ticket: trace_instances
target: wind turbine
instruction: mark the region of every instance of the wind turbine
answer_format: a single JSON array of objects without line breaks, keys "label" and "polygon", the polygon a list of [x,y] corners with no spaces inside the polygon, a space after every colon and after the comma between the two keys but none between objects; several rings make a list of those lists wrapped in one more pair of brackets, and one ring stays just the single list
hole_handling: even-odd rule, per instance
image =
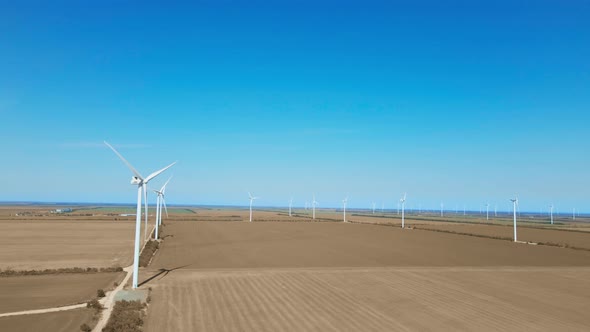
[{"label": "wind turbine", "polygon": [[577,209],[573,208],[573,220],[575,220],[576,216],[576,210]]},{"label": "wind turbine", "polygon": [[134,249],[133,277],[132,280],[132,288],[137,288],[138,284],[138,276],[140,241],[141,219],[141,210],[142,190],[144,195],[145,207],[146,227],[147,225],[147,183],[154,178],[175,164],[175,162],[157,171],[152,173],[145,178],[115,149],[108,143],[105,140],[104,142],[126,165],[131,170],[134,175],[130,183],[138,186],[136,214],[135,242]]},{"label": "wind turbine", "polygon": [[441,209],[441,217],[445,216],[444,215],[444,211],[443,213],[444,209],[444,203],[442,202],[440,203]]},{"label": "wind turbine", "polygon": [[159,238],[159,225],[161,225],[161,220],[162,204],[163,204],[167,217],[168,217],[167,209],[164,197],[165,195],[165,190],[167,185],[171,179],[172,178],[171,176],[161,188],[160,190],[152,190],[157,194],[156,213],[156,223],[155,234],[154,238],[157,239]]},{"label": "wind turbine", "polygon": [[315,221],[315,208],[318,203],[315,199],[315,194],[313,194],[312,209],[313,209],[312,213],[312,217]]},{"label": "wind turbine", "polygon": [[517,226],[516,222],[517,222],[516,214],[518,203],[518,199],[515,194],[515,198],[510,200],[513,204],[513,218],[514,236],[514,242],[517,242]]},{"label": "wind turbine", "polygon": [[404,195],[400,200],[402,211],[402,229],[405,228],[405,213],[404,215],[406,198],[406,193],[404,193]]},{"label": "wind turbine", "polygon": [[488,203],[486,203],[486,220],[489,220],[489,208],[490,204]]},{"label": "wind turbine", "polygon": [[250,202],[249,207],[249,221],[252,222],[252,204],[254,200],[259,199],[259,197],[254,197],[248,192]]},{"label": "wind turbine", "polygon": [[550,218],[552,226],[554,224],[553,215],[553,211],[554,207],[552,203],[550,206]]},{"label": "wind turbine", "polygon": [[497,204],[495,204],[494,215],[494,217],[497,217]]},{"label": "wind turbine", "polygon": [[372,214],[375,214],[376,203],[374,202],[372,202]]},{"label": "wind turbine", "polygon": [[344,198],[342,202],[343,202],[343,222],[346,222],[346,206],[348,198],[347,196],[346,198]]},{"label": "wind turbine", "polygon": [[291,210],[292,212],[292,207],[293,199],[292,196],[289,202],[289,216],[291,217],[292,215]]}]

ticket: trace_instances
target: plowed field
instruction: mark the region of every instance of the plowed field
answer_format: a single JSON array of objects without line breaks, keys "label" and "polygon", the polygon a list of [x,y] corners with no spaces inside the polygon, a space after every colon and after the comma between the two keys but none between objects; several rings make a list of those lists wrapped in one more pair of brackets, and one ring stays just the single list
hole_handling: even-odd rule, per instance
[{"label": "plowed field", "polygon": [[146,331],[371,331],[398,330],[583,330],[590,325],[590,318],[583,309],[590,304],[590,252],[553,247],[517,244],[506,241],[452,234],[369,225],[336,223],[238,222],[188,222],[173,221],[165,225],[166,238],[150,267],[141,273],[140,280],[146,281],[142,287],[153,287],[152,299],[146,324]]}]

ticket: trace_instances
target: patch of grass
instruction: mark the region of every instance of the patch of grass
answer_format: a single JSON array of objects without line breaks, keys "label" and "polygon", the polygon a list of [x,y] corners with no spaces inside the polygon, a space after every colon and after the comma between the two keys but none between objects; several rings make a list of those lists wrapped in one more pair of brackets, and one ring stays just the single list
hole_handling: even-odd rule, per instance
[{"label": "patch of grass", "polygon": [[89,308],[94,309],[97,311],[99,311],[105,308],[103,306],[97,299],[94,299],[88,302],[86,307]]},{"label": "patch of grass", "polygon": [[115,303],[110,319],[102,331],[105,332],[141,332],[144,321],[145,314],[144,310],[146,306],[138,301],[127,301],[123,300]]},{"label": "patch of grass", "polygon": [[154,240],[149,240],[151,241],[147,242],[142,252],[141,253],[139,261],[139,266],[142,267],[147,267],[149,264],[153,256],[159,247],[159,242]]},{"label": "patch of grass", "polygon": [[48,269],[40,270],[14,270],[9,267],[3,270],[0,270],[0,277],[22,276],[35,275],[65,274],[68,273],[101,273],[118,272],[122,272],[124,268],[120,267],[96,268],[87,267],[89,268],[86,268],[75,267],[71,268]]}]

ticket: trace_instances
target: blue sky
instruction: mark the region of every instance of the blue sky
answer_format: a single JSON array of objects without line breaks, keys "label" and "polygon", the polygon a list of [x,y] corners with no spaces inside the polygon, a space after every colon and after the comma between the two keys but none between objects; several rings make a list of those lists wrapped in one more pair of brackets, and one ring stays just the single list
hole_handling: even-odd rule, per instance
[{"label": "blue sky", "polygon": [[286,205],[291,195],[299,206],[315,192],[321,207],[336,206],[348,194],[351,207],[369,207],[372,201],[393,209],[402,193],[407,191],[409,207],[437,208],[442,200],[449,209],[465,205],[474,211],[487,202],[509,210],[508,198],[518,192],[523,210],[540,211],[553,202],[562,213],[574,209],[590,211],[590,132],[590,1],[458,1],[328,2],[297,1],[273,2],[202,1],[191,5],[127,1],[65,2],[0,3],[0,114],[2,119],[0,201],[48,201],[133,202],[135,197],[128,170],[101,141],[108,140],[144,175],[177,159],[179,163],[169,173],[153,181],[156,187],[174,173],[168,191],[169,203],[196,204],[247,204],[247,190],[261,197],[260,205]]}]

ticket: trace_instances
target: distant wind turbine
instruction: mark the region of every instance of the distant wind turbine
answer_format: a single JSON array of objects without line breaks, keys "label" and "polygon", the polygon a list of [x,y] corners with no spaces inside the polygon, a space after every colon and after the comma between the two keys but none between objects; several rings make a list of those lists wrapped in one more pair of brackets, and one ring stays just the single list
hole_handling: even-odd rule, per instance
[{"label": "distant wind turbine", "polygon": [[445,216],[444,215],[444,211],[443,213],[444,209],[444,203],[442,202],[440,203],[441,209],[441,217]]},{"label": "distant wind turbine", "polygon": [[157,240],[159,237],[159,227],[161,224],[162,206],[163,204],[167,217],[168,217],[167,209],[165,201],[165,190],[167,185],[171,179],[172,178],[171,176],[161,188],[160,190],[152,190],[157,194],[156,213],[156,225],[154,237]]},{"label": "distant wind turbine", "polygon": [[249,207],[249,221],[252,222],[252,205],[254,200],[259,199],[259,197],[254,197],[248,192],[250,202]]},{"label": "distant wind turbine", "polygon": [[316,206],[318,203],[315,199],[315,194],[313,194],[312,209],[313,209],[312,213],[312,217],[315,221],[315,210]]},{"label": "distant wind turbine", "polygon": [[518,199],[516,195],[515,194],[515,198],[510,200],[513,204],[513,219],[514,237],[514,242],[517,242],[517,221],[516,214],[518,203]]},{"label": "distant wind turbine", "polygon": [[145,207],[146,227],[147,225],[147,186],[148,182],[175,164],[175,162],[157,171],[152,173],[145,178],[115,149],[108,143],[105,140],[104,143],[121,159],[132,172],[134,174],[130,184],[137,185],[138,191],[136,213],[135,241],[134,248],[133,278],[132,279],[132,288],[137,288],[138,284],[139,253],[140,247],[141,213],[142,190],[145,203]]},{"label": "distant wind turbine", "polygon": [[372,202],[372,214],[375,214],[376,203],[374,202]]},{"label": "distant wind turbine", "polygon": [[489,208],[490,204],[488,203],[486,203],[486,220],[489,220]]},{"label": "distant wind turbine", "polygon": [[293,199],[292,196],[289,202],[289,215],[291,218],[292,214],[292,207]]},{"label": "distant wind turbine", "polygon": [[555,224],[554,223],[553,216],[553,211],[554,207],[552,203],[550,206],[550,217],[551,225]]},{"label": "distant wind turbine", "polygon": [[404,196],[400,199],[402,214],[402,229],[405,228],[405,217],[404,213],[405,211],[406,193],[404,193]]}]

